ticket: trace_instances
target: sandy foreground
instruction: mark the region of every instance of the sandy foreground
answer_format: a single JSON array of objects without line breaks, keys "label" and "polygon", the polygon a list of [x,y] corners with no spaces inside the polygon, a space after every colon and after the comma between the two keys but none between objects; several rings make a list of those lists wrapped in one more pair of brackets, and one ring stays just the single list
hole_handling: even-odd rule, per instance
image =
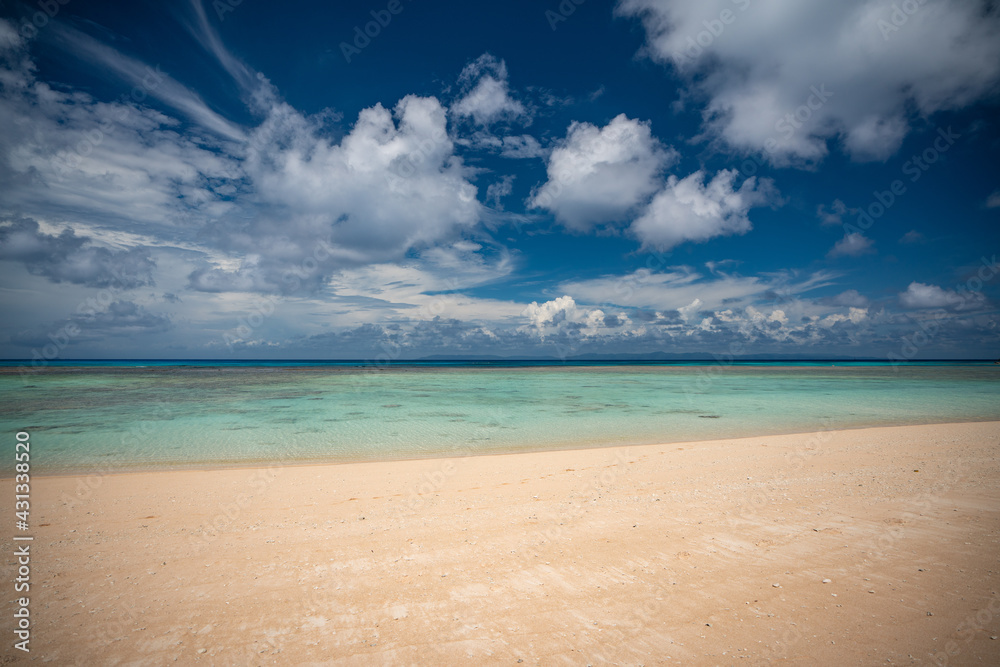
[{"label": "sandy foreground", "polygon": [[[400,462],[33,478],[31,492],[31,653],[14,650],[14,547],[5,548],[3,663],[154,665],[361,664],[691,665],[768,664],[1000,664],[1000,422],[868,429],[680,444]],[[5,507],[14,501],[13,480],[0,481]]]}]

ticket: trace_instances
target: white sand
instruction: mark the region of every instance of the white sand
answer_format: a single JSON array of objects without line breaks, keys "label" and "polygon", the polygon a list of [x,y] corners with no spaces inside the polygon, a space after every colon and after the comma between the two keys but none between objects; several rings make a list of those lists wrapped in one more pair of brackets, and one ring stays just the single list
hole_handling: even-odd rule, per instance
[{"label": "white sand", "polygon": [[[99,478],[45,477],[32,481],[32,653],[13,651],[13,634],[6,632],[2,654],[22,663],[150,665],[179,664],[552,664],[935,664],[1000,664],[1000,549],[1000,422],[858,430],[655,446],[384,463],[124,474]],[[9,583],[4,615],[10,628],[14,594]],[[14,578],[13,548],[5,559],[4,581]],[[13,480],[0,480],[0,494],[13,500]]]}]

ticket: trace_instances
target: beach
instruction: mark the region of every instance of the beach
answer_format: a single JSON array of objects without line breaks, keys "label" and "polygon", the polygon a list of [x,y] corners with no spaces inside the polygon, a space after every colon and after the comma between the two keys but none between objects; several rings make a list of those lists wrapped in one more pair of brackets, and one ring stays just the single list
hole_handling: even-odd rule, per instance
[{"label": "beach", "polygon": [[[290,465],[33,477],[31,488],[30,654],[15,650],[9,633],[2,653],[17,663],[141,665],[186,664],[595,664],[998,664],[1000,658],[1000,477],[1000,421],[885,427],[669,444],[333,465]],[[8,548],[3,579],[14,580],[16,563]],[[3,479],[0,494],[14,496],[13,479]],[[4,613],[10,620],[16,605],[9,592]]]},{"label": "beach", "polygon": [[0,0],[0,442],[0,542],[0,667],[485,666],[1000,665],[1000,122],[1000,0],[697,1],[324,2]]}]

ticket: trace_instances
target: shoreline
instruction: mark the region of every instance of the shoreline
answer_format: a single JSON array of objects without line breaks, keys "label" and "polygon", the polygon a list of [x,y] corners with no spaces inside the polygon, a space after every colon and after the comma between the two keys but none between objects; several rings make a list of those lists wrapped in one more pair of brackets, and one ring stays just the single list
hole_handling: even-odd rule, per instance
[{"label": "shoreline", "polygon": [[[971,419],[964,421],[940,421],[853,426],[803,431],[797,430],[762,433],[732,437],[617,444],[597,444],[590,446],[573,446],[562,448],[546,448],[461,454],[434,453],[424,457],[381,458],[375,459],[354,459],[338,461],[327,459],[297,459],[251,460],[235,462],[231,464],[213,464],[191,463],[169,464],[159,467],[106,471],[96,468],[48,473],[32,470],[32,478],[77,478],[91,475],[108,476],[170,472],[206,472],[236,470],[265,470],[275,468],[316,467],[445,460],[524,455],[559,452],[566,453],[622,448],[643,447],[721,442],[738,442],[745,439],[756,438],[795,436],[810,436],[820,433],[829,433],[859,431],[871,429],[958,425],[963,424],[1000,424],[1000,419]],[[0,473],[0,482],[11,481],[14,477]]]},{"label": "shoreline", "polygon": [[[954,665],[1000,662],[1000,543],[1000,422],[967,422],[650,445],[385,462],[125,473],[102,477],[91,487],[80,477],[42,477],[32,480],[32,657],[66,663],[193,664],[494,664],[764,664],[771,661],[809,664],[940,663]],[[1,480],[0,493],[13,496],[12,480]],[[1,613],[16,611],[9,599]]]}]

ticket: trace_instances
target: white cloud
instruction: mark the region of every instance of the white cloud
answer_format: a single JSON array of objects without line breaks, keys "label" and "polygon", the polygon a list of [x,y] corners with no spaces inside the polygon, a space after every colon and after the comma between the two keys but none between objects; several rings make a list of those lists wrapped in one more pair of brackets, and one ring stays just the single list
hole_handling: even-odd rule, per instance
[{"label": "white cloud", "polygon": [[855,257],[875,252],[873,246],[873,241],[859,232],[848,233],[839,241],[834,246],[828,253],[828,258],[833,258],[845,256]]},{"label": "white cloud", "polygon": [[910,230],[900,238],[899,242],[905,244],[918,244],[926,242],[926,237],[921,232],[914,230]]},{"label": "white cloud", "polygon": [[962,302],[963,298],[953,291],[944,289],[938,286],[916,282],[911,282],[906,291],[899,294],[900,304],[908,308],[920,309],[925,308],[938,308],[954,306]]},{"label": "white cloud", "polygon": [[44,233],[36,221],[24,219],[19,219],[0,224],[0,259],[22,262],[30,273],[43,276],[56,283],[66,282],[96,287],[113,287],[123,289],[154,285],[152,274],[155,264],[147,251],[136,248],[125,250],[112,250],[93,243],[93,239],[83,236],[78,236],[71,230],[67,230],[57,236]]},{"label": "white cloud", "polygon": [[[89,224],[100,229],[115,228],[133,233],[154,233],[176,242],[205,218],[222,217],[233,206],[221,192],[239,176],[239,168],[221,144],[180,134],[178,120],[138,103],[131,94],[110,102],[100,101],[83,92],[67,92],[36,79],[34,65],[25,53],[16,53],[1,70],[7,81],[16,80],[19,85],[6,88],[0,99],[0,124],[19,131],[0,133],[0,212],[20,214],[62,229]],[[139,64],[130,60],[129,69],[142,70]]]},{"label": "white cloud", "polygon": [[[123,238],[123,232],[157,245],[196,250],[202,259],[188,269],[191,288],[204,291],[291,292],[320,289],[327,278],[341,268],[401,259],[408,253],[455,241],[478,225],[483,208],[476,199],[477,190],[448,136],[446,111],[435,97],[405,96],[391,111],[379,105],[362,110],[350,131],[339,142],[330,138],[331,113],[306,116],[282,101],[266,78],[241,75],[239,85],[253,86],[245,95],[261,119],[256,127],[244,130],[208,109],[196,95],[164,76],[141,82],[153,69],[67,27],[65,31],[67,48],[130,84],[138,82],[144,95],[155,97],[196,124],[194,133],[186,133],[180,120],[139,103],[132,95],[108,103],[79,92],[65,92],[36,79],[32,62],[18,50],[2,69],[21,84],[0,96],[0,122],[22,130],[0,134],[0,214],[21,214],[57,231],[89,229],[88,238]],[[222,50],[224,67],[239,73],[242,65]]]},{"label": "white cloud", "polygon": [[986,208],[1000,208],[1000,189],[990,194],[986,201]]},{"label": "white cloud", "polygon": [[501,139],[501,155],[504,157],[518,159],[526,159],[543,157],[546,152],[537,139],[530,135],[514,135],[506,136]]},{"label": "white cloud", "polygon": [[647,37],[646,53],[672,67],[687,81],[692,92],[707,97],[706,125],[712,134],[740,151],[765,152],[775,165],[813,163],[825,157],[831,141],[840,141],[855,160],[885,160],[897,150],[910,128],[910,108],[924,117],[941,110],[962,108],[992,94],[1000,77],[1000,13],[985,1],[932,0],[906,4],[916,10],[906,15],[895,0],[847,0],[825,3],[803,3],[798,0],[620,0],[617,10],[620,14],[642,18]]},{"label": "white cloud", "polygon": [[226,49],[221,39],[206,14],[202,0],[191,0],[190,4],[194,13],[194,21],[186,23],[188,30],[199,43],[205,51],[212,55],[247,95],[254,95],[258,90],[258,78],[253,71]]},{"label": "white cloud", "polygon": [[246,136],[242,128],[212,110],[198,95],[155,67],[150,67],[107,46],[79,31],[60,23],[55,23],[51,28],[59,33],[66,48],[73,56],[96,65],[100,69],[114,74],[133,86],[132,93],[140,103],[148,96],[153,97],[183,114],[201,127],[226,139],[237,141],[245,140]]},{"label": "white cloud", "polygon": [[588,338],[608,334],[615,337],[641,334],[642,329],[630,330],[631,321],[624,313],[609,317],[604,311],[598,308],[588,308],[579,306],[571,296],[565,295],[541,304],[532,301],[524,310],[522,315],[527,318],[530,327],[542,340],[554,334],[569,334],[574,337]]},{"label": "white cloud", "polygon": [[904,307],[915,309],[942,308],[949,308],[960,311],[976,308],[981,308],[987,305],[987,299],[982,292],[967,290],[963,288],[959,290],[948,290],[935,285],[921,283],[913,281],[908,287],[906,291],[899,294],[899,301]]},{"label": "white cloud", "polygon": [[843,224],[843,216],[848,213],[853,213],[857,211],[848,208],[844,202],[839,199],[835,199],[828,210],[825,205],[819,205],[817,209],[817,215],[820,219],[823,226],[835,226]]},{"label": "white cloud", "polygon": [[586,318],[589,313],[584,312],[577,308],[575,301],[572,297],[564,295],[553,300],[540,304],[533,302],[526,307],[524,313],[532,326],[541,329],[547,326],[555,326],[564,321],[579,321]]},{"label": "white cloud", "polygon": [[867,308],[850,307],[847,314],[839,313],[833,313],[817,321],[817,325],[825,327],[831,327],[836,324],[843,322],[850,322],[854,324],[859,324],[868,318],[868,313]]},{"label": "white cloud", "polygon": [[842,292],[833,299],[833,303],[837,305],[861,308],[865,308],[868,306],[869,302],[868,298],[860,294],[857,290],[852,289]]},{"label": "white cloud", "polygon": [[0,19],[0,52],[18,51],[23,46],[23,41],[14,25],[7,21]]},{"label": "white cloud", "polygon": [[507,277],[515,267],[510,255],[503,251],[490,258],[484,257],[482,245],[461,240],[454,244],[428,249],[415,258],[397,263],[374,264],[340,271],[333,275],[330,284],[333,294],[325,299],[342,310],[347,309],[338,319],[341,325],[371,322],[430,320],[436,317],[455,318],[466,321],[516,322],[525,307],[515,302],[467,296],[463,291]]},{"label": "white cloud", "polygon": [[[741,309],[727,309],[714,312],[711,318],[706,318],[699,328],[704,331],[737,333],[741,339],[748,341],[764,340],[800,345],[806,343],[814,344],[824,340],[844,338],[848,341],[854,340],[869,319],[867,309],[852,307],[831,312],[814,301],[795,299],[783,303],[781,309],[769,304],[749,305]],[[699,333],[692,329],[691,334]]]},{"label": "white cloud", "polygon": [[647,308],[659,311],[676,311],[689,314],[704,310],[715,310],[727,307],[743,307],[759,301],[784,302],[809,291],[830,285],[837,275],[829,272],[817,272],[803,279],[789,273],[763,276],[739,276],[717,272],[709,277],[689,267],[680,266],[657,272],[641,269],[629,274],[559,283],[558,290],[580,301],[599,304],[612,304],[622,307]]},{"label": "white cloud", "polygon": [[454,121],[453,138],[456,144],[478,150],[486,150],[511,159],[526,159],[543,157],[547,152],[533,135],[526,134],[515,134],[512,126],[529,126],[533,119],[532,107],[514,98],[510,90],[505,62],[487,53],[467,65],[462,71],[459,77],[460,98],[451,105],[449,111]]},{"label": "white cloud", "polygon": [[687,322],[693,317],[697,315],[698,311],[702,308],[703,304],[700,298],[695,298],[690,304],[676,309],[679,314],[684,321]]},{"label": "white cloud", "polygon": [[484,127],[500,121],[529,120],[530,116],[524,104],[514,99],[510,93],[506,63],[487,53],[467,65],[460,75],[459,82],[466,91],[463,97],[451,106],[451,112],[460,117],[471,117],[476,124]]},{"label": "white cloud", "polygon": [[505,175],[501,180],[491,184],[487,187],[486,196],[486,201],[498,210],[503,210],[504,207],[502,201],[505,197],[511,194],[512,190],[512,186],[515,176],[513,175]]},{"label": "white cloud", "polygon": [[658,189],[660,171],[678,158],[676,151],[664,147],[652,136],[648,123],[630,119],[622,113],[601,129],[589,123],[574,122],[569,127],[566,138],[551,152],[547,168],[548,180],[529,200],[529,206],[550,210],[561,224],[575,231],[587,231],[600,224],[619,221]]},{"label": "white cloud", "polygon": [[199,289],[248,289],[285,292],[287,272],[313,257],[320,265],[301,285],[316,287],[333,268],[401,259],[407,251],[451,240],[479,223],[482,208],[462,160],[453,155],[453,145],[447,135],[445,111],[436,98],[406,97],[391,112],[379,105],[362,110],[355,125],[339,144],[329,141],[313,119],[307,118],[284,104],[276,104],[269,117],[254,133],[243,168],[253,186],[258,214],[252,222],[235,228],[225,222],[218,227],[219,239],[231,250],[256,255],[235,273],[206,268],[192,275],[192,285]]},{"label": "white cloud", "polygon": [[759,182],[753,177],[746,179],[737,190],[732,186],[738,174],[735,170],[721,170],[708,184],[704,183],[705,173],[700,170],[680,180],[671,174],[664,189],[658,193],[640,217],[633,222],[630,230],[647,247],[666,250],[686,241],[704,241],[714,237],[746,233],[752,226],[748,214],[752,207],[778,203],[777,191],[770,180],[762,178]]}]

